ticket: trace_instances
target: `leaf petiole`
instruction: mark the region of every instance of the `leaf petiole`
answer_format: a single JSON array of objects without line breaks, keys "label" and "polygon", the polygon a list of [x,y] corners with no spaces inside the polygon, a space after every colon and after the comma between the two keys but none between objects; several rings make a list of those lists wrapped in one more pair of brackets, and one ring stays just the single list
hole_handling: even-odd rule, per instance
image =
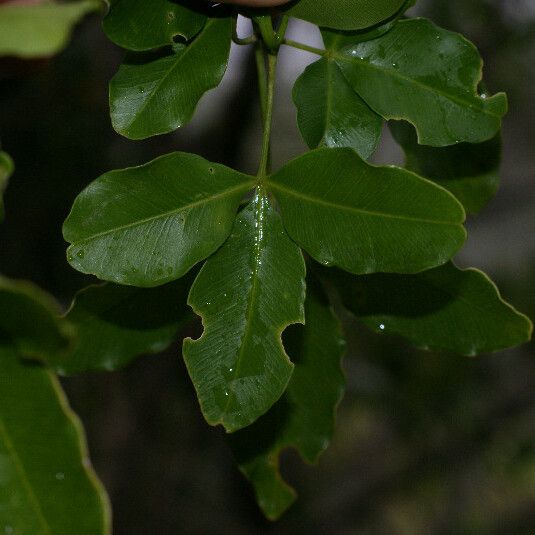
[{"label": "leaf petiole", "polygon": [[238,35],[237,23],[238,19],[237,12],[234,17],[234,21],[232,33],[232,41],[237,45],[246,45],[255,44],[258,40],[256,35],[252,34],[249,36],[242,38],[241,39]]},{"label": "leaf petiole", "polygon": [[298,42],[288,39],[283,39],[281,44],[317,55],[322,56],[327,56],[328,51],[314,47]]},{"label": "leaf petiole", "polygon": [[261,159],[258,173],[259,185],[261,185],[263,178],[267,176],[269,169],[270,146],[272,123],[273,113],[274,93],[276,74],[276,69],[278,57],[277,54],[267,53],[267,89],[263,109],[265,109]]},{"label": "leaf petiole", "polygon": [[259,30],[263,40],[267,48],[272,52],[277,52],[281,43],[279,34],[274,30],[273,25],[273,21],[271,15],[262,15],[253,18]]}]

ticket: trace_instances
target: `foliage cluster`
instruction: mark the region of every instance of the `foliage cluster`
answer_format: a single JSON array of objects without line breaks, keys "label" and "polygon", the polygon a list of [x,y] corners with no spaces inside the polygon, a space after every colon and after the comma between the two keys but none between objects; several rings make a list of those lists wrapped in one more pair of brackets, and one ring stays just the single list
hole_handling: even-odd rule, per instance
[{"label": "foliage cluster", "polygon": [[[233,44],[255,47],[264,133],[259,171],[254,177],[183,151],[164,155],[141,166],[104,173],[79,194],[63,227],[69,264],[106,282],[80,291],[66,315],[37,288],[5,279],[0,280],[0,344],[3,389],[0,404],[0,450],[7,458],[0,521],[16,533],[96,533],[109,531],[109,507],[101,487],[89,468],[79,425],[66,405],[54,374],[67,375],[93,370],[116,370],[141,354],[161,351],[173,341],[179,328],[199,316],[205,329],[200,339],[184,341],[183,355],[207,423],[224,426],[241,471],[252,483],[260,507],[268,518],[276,519],[294,502],[296,492],[281,479],[278,468],[280,450],[293,446],[306,461],[314,462],[328,445],[334,429],[334,414],[345,388],[341,364],[345,342],[333,303],[338,303],[374,332],[400,336],[416,347],[473,356],[522,344],[531,338],[531,322],[502,299],[495,285],[479,270],[458,268],[451,260],[466,241],[465,217],[479,212],[498,190],[502,119],[508,109],[505,94],[489,95],[482,86],[482,61],[475,47],[460,35],[437,27],[428,20],[404,17],[412,2],[404,0],[301,0],[270,10],[223,6],[199,6],[184,0],[113,0],[102,24],[109,39],[129,52],[110,84],[110,114],[114,130],[133,141],[171,132],[191,120],[201,96],[221,83]],[[13,33],[0,32],[0,53],[29,57],[48,55],[62,47],[74,22],[99,4],[87,0],[65,4],[0,6],[0,28],[9,27]],[[310,51],[320,57],[298,78],[293,93],[299,128],[310,151],[272,172],[270,153],[277,59],[284,46]],[[385,120],[406,154],[406,168],[373,165],[368,162],[379,143]],[[284,37],[291,16],[320,26],[325,47],[321,50]],[[251,19],[254,33],[243,39],[236,31],[238,13]],[[8,156],[0,153],[0,189],[14,168]],[[37,23],[44,17],[58,27],[48,35]]]}]

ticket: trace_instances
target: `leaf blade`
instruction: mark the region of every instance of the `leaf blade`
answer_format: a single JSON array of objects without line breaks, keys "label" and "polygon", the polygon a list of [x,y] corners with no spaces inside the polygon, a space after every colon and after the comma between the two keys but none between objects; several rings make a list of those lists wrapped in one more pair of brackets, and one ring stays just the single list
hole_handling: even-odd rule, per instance
[{"label": "leaf blade", "polygon": [[77,334],[74,345],[67,354],[54,356],[47,359],[47,364],[61,375],[70,375],[90,371],[110,371],[123,368],[139,355],[159,353],[171,344],[175,338],[179,329],[194,318],[186,303],[191,277],[187,276],[177,281],[154,288],[139,288],[128,286],[120,286],[107,283],[97,286],[91,286],[78,292],[71,307],[65,317],[76,329]]},{"label": "leaf blade", "polygon": [[121,47],[135,51],[144,51],[168,45],[173,45],[175,36],[180,36],[187,40],[191,39],[202,29],[207,19],[206,15],[178,3],[167,0],[152,0],[150,6],[143,0],[112,0],[109,11],[103,22],[103,28],[108,38]]},{"label": "leaf blade", "polygon": [[463,245],[466,235],[462,224],[465,216],[461,205],[445,190],[413,174],[394,167],[377,167],[369,165],[350,149],[318,149],[296,159],[268,178],[268,184],[279,204],[285,226],[291,237],[319,262],[325,265],[336,265],[350,272],[360,274],[378,271],[391,272],[416,272],[445,263]]},{"label": "leaf blade", "polygon": [[73,332],[72,327],[66,322],[59,319],[60,311],[58,304],[54,301],[44,292],[32,284],[24,281],[14,281],[0,276],[0,309],[2,313],[0,317],[0,344],[6,341],[18,351],[22,356],[30,358],[49,357],[66,352],[70,345]]},{"label": "leaf blade", "polygon": [[0,396],[0,450],[3,459],[2,472],[3,483],[0,489],[0,521],[2,525],[11,527],[14,533],[51,533],[66,535],[76,532],[103,534],[111,533],[110,508],[104,491],[90,467],[87,455],[87,448],[79,421],[69,407],[58,382],[51,373],[37,365],[26,365],[21,362],[13,349],[3,346],[0,350],[0,374],[2,385]]},{"label": "leaf blade", "polygon": [[200,34],[188,45],[164,55],[151,56],[146,62],[139,61],[139,57],[128,58],[110,82],[110,112],[114,129],[120,134],[130,139],[143,139],[175,130],[190,121],[201,97],[208,91],[218,86],[226,70],[230,51],[231,39],[232,17],[210,19]]},{"label": "leaf blade", "polygon": [[402,119],[410,122],[417,128],[419,143],[436,147],[451,145],[463,142],[478,143],[492,138],[500,129],[501,121],[507,110],[507,99],[503,93],[483,98],[478,95],[477,87],[482,75],[482,61],[475,47],[459,34],[441,29],[425,19],[412,19],[398,22],[392,30],[378,39],[349,45],[345,42],[341,49],[333,48],[331,52],[351,86],[368,104],[372,109],[386,119]]},{"label": "leaf blade", "polygon": [[63,49],[67,44],[74,26],[88,13],[98,10],[101,4],[97,1],[91,0],[83,0],[75,2],[63,3],[48,2],[34,5],[0,5],[0,55],[16,56],[27,59],[54,55]]},{"label": "leaf blade", "polygon": [[232,234],[226,243],[202,268],[190,292],[189,303],[197,314],[202,316],[205,331],[199,340],[185,339],[183,352],[188,371],[196,389],[204,416],[211,425],[222,424],[229,433],[250,424],[267,411],[283,394],[294,368],[282,346],[281,333],[290,324],[303,321],[304,284],[305,266],[300,250],[286,235],[279,217],[262,194],[258,194],[253,202],[239,214]]},{"label": "leaf blade", "polygon": [[345,306],[366,325],[377,333],[392,333],[402,336],[418,348],[446,350],[469,356],[500,350],[526,342],[531,338],[532,326],[528,318],[518,312],[501,297],[497,288],[485,274],[475,269],[460,270],[452,262],[438,268],[415,275],[388,275],[378,274],[355,278],[339,272],[331,278],[337,288]]},{"label": "leaf blade", "polygon": [[340,325],[318,284],[308,279],[305,307],[306,324],[288,332],[285,341],[292,359],[297,365],[284,397],[264,416],[249,428],[239,431],[229,437],[230,444],[242,472],[254,487],[258,503],[265,515],[272,520],[279,518],[293,502],[296,496],[295,492],[282,478],[279,472],[279,456],[282,450],[289,447],[297,449],[303,459],[314,463],[326,448],[334,433],[335,410],[343,394],[345,379],[341,367],[341,361],[345,348]]},{"label": "leaf blade", "polygon": [[68,258],[71,265],[84,273],[90,273],[108,281],[144,287],[157,286],[181,277],[198,262],[210,255],[224,242],[231,230],[235,214],[242,196],[255,184],[253,178],[218,164],[213,164],[195,155],[176,152],[156,159],[142,166],[106,173],[89,185],[75,200],[72,210],[64,224],[64,238],[71,244],[68,250]]},{"label": "leaf blade", "polygon": [[406,168],[440,185],[452,193],[463,205],[468,213],[476,214],[494,197],[498,189],[500,180],[501,148],[501,138],[499,134],[490,140],[479,144],[462,143],[449,147],[436,148],[419,145],[413,128],[409,124],[398,122],[392,122],[389,126],[394,138],[403,149],[406,156]]},{"label": "leaf blade", "polygon": [[302,19],[320,26],[343,30],[356,30],[366,28],[377,24],[395,15],[405,4],[407,0],[329,0],[320,4],[315,0],[300,0],[284,10],[290,16]]},{"label": "leaf blade", "polygon": [[354,92],[345,79],[338,66],[332,60],[322,59],[308,67],[296,82],[293,92],[293,99],[298,111],[298,125],[303,137],[311,149],[321,146],[334,147],[351,147],[364,159],[368,159],[376,149],[380,139],[383,121],[381,117],[371,110],[365,102]]}]

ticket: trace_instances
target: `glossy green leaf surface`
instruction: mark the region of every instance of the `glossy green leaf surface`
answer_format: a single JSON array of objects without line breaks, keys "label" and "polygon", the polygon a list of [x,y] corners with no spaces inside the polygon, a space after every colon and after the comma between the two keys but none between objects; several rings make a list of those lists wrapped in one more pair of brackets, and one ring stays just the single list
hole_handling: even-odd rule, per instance
[{"label": "glossy green leaf surface", "polygon": [[191,290],[189,302],[195,312],[202,317],[205,333],[197,340],[186,339],[184,343],[184,358],[198,396],[204,416],[210,425],[222,424],[229,433],[251,424],[267,411],[282,395],[290,379],[293,367],[282,345],[281,334],[289,325],[304,322],[305,266],[301,251],[289,238],[285,232],[279,215],[270,205],[266,197],[259,194],[238,216],[231,236],[221,249],[204,264]]},{"label": "glossy green leaf surface", "polygon": [[76,328],[76,337],[71,351],[67,354],[54,356],[46,361],[61,375],[70,375],[86,371],[101,370],[110,371],[120,369],[140,355],[158,353],[168,347],[174,340],[180,327],[195,318],[187,304],[187,296],[191,282],[191,277],[184,278],[156,288],[140,288],[109,284],[88,287],[78,293],[65,318]]},{"label": "glossy green leaf surface", "polygon": [[149,4],[144,0],[112,0],[109,11],[103,22],[103,28],[108,38],[123,48],[136,51],[142,51],[173,44],[175,37],[179,36],[187,40],[195,36],[202,28],[206,22],[207,18],[202,12],[191,9],[183,2],[176,2],[168,0],[151,0]]},{"label": "glossy green leaf surface", "polygon": [[8,342],[22,355],[26,357],[48,357],[63,353],[68,349],[73,331],[69,324],[59,318],[60,311],[58,305],[43,291],[29,283],[13,281],[0,276],[0,344]]},{"label": "glossy green leaf surface", "polygon": [[352,46],[359,42],[367,41],[378,38],[390,31],[403,15],[405,11],[414,5],[415,0],[406,0],[403,6],[399,9],[395,15],[383,22],[374,26],[352,31],[347,31],[323,28],[321,30],[322,35],[326,48],[332,51],[336,49],[341,49],[343,43]]},{"label": "glossy green leaf surface", "polygon": [[363,159],[368,159],[375,150],[380,139],[383,119],[369,108],[367,104],[351,88],[335,62],[331,60],[322,59],[308,67],[296,82],[293,92],[293,99],[298,111],[297,118],[300,131],[310,149],[320,146],[354,148]]},{"label": "glossy green leaf surface", "polygon": [[80,423],[69,407],[59,384],[53,375],[39,365],[23,363],[14,349],[7,346],[0,346],[0,491],[0,525],[3,533],[22,535],[67,535],[80,534],[103,535],[111,533],[109,505],[105,493],[90,467],[85,439]]},{"label": "glossy green leaf surface", "polygon": [[344,39],[332,39],[330,51],[351,86],[367,103],[376,112],[386,119],[405,119],[416,127],[420,144],[435,146],[445,146],[463,142],[478,143],[494,137],[500,128],[502,118],[507,110],[507,100],[503,92],[494,96],[478,95],[477,88],[482,76],[482,61],[475,47],[459,34],[441,29],[425,19],[413,19],[398,22],[391,31],[380,38],[351,45]]},{"label": "glossy green leaf surface", "polygon": [[219,85],[226,70],[231,44],[232,18],[211,18],[200,34],[189,45],[177,45],[157,54],[132,55],[128,57],[110,83],[110,111],[113,127],[119,133],[131,139],[143,139],[148,137],[173,131],[190,121],[201,97],[209,90]]},{"label": "glossy green leaf surface", "polygon": [[324,148],[315,150],[291,162],[269,178],[269,184],[279,204],[285,226],[291,237],[315,259],[325,265],[335,265],[354,273],[391,272],[412,273],[443,264],[453,256],[464,243],[466,234],[462,225],[465,215],[462,206],[449,192],[401,168],[372,166],[363,161],[355,152],[348,148],[330,149]]},{"label": "glossy green leaf surface", "polygon": [[150,287],[160,285],[179,278],[198,262],[212,254],[224,241],[230,233],[241,198],[254,184],[253,178],[218,164],[211,163],[196,155],[176,152],[166,155],[139,167],[109,172],[94,181],[75,200],[72,210],[64,225],[64,238],[72,244],[68,250],[68,260],[75,269],[95,275],[102,279],[129,285]]},{"label": "glossy green leaf surface", "polygon": [[418,144],[415,131],[409,124],[401,122],[391,122],[389,126],[394,137],[404,150],[406,157],[406,168],[437,183],[455,195],[469,213],[477,213],[493,198],[498,189],[500,180],[501,146],[501,138],[499,134],[489,141],[477,144],[463,143],[449,147],[436,148]]},{"label": "glossy green leaf surface", "polygon": [[468,356],[500,350],[527,342],[531,338],[532,326],[528,318],[519,313],[502,299],[496,287],[486,275],[475,269],[462,270],[450,263],[438,268],[415,275],[398,275],[378,274],[360,277],[352,277],[340,271],[332,276],[345,306],[370,328],[379,333],[400,335],[418,348],[445,350]]},{"label": "glossy green leaf surface", "polygon": [[276,519],[295,501],[295,492],[282,478],[279,472],[279,455],[283,448],[294,447],[307,462],[314,462],[327,447],[334,432],[335,409],[342,396],[345,381],[340,364],[345,345],[338,322],[321,291],[315,284],[308,280],[307,295],[305,305],[306,325],[290,328],[284,338],[285,346],[295,364],[295,370],[284,397],[264,416],[250,427],[230,436],[232,449],[243,473],[253,484],[258,503],[265,515],[272,520]]},{"label": "glossy green leaf surface", "polygon": [[405,0],[325,0],[321,2],[314,0],[300,0],[291,3],[285,11],[291,16],[302,19],[320,26],[343,30],[355,30],[369,27],[377,24],[395,15],[405,5]]},{"label": "glossy green leaf surface", "polygon": [[100,8],[101,3],[95,0],[83,0],[64,3],[47,1],[33,5],[21,3],[0,5],[0,56],[6,55],[27,58],[50,56],[59,52],[67,45],[72,29],[85,15]]},{"label": "glossy green leaf surface", "polygon": [[7,186],[10,177],[14,170],[14,165],[12,160],[6,152],[0,151],[0,222],[4,219],[5,213],[4,211],[3,194]]}]

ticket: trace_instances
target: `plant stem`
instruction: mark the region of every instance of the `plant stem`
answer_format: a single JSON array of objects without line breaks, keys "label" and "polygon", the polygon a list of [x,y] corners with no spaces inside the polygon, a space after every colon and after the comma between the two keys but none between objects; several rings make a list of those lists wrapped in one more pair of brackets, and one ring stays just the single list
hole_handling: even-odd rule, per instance
[{"label": "plant stem", "polygon": [[264,128],[261,159],[258,173],[259,185],[260,187],[262,184],[263,178],[267,176],[269,170],[270,148],[271,134],[273,114],[273,108],[277,61],[278,57],[276,53],[267,52],[267,91],[265,97],[265,113]]},{"label": "plant stem", "polygon": [[253,18],[258,27],[265,45],[271,52],[276,52],[280,45],[280,41],[277,34],[273,28],[273,23],[271,15],[262,15]]},{"label": "plant stem", "polygon": [[265,49],[262,41],[258,40],[255,47],[255,56],[257,72],[258,87],[262,114],[262,125],[265,126],[266,118],[266,107],[268,87],[267,76],[266,72]]},{"label": "plant stem", "polygon": [[298,49],[309,52],[316,55],[325,56],[327,55],[327,51],[322,49],[315,48],[308,45],[291,40],[287,39],[282,40],[282,44]]}]

